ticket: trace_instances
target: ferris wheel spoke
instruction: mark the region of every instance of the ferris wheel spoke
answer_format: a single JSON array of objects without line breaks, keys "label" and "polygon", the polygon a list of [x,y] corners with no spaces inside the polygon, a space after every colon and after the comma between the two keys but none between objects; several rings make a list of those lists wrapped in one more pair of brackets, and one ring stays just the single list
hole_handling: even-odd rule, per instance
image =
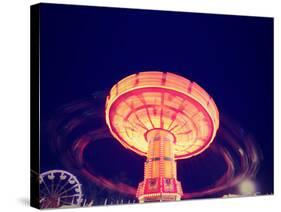
[{"label": "ferris wheel spoke", "polygon": [[69,201],[60,200],[60,203],[63,203],[65,205],[73,205],[74,203],[73,199],[70,203],[70,201],[68,202]]},{"label": "ferris wheel spoke", "polygon": [[70,195],[60,196],[60,198],[64,198],[75,197],[79,197],[81,195],[79,194],[72,194],[74,195]]},{"label": "ferris wheel spoke", "polygon": [[63,190],[66,186],[67,184],[68,186],[68,180],[66,180],[66,181],[63,185],[59,190],[59,191],[56,192],[59,193],[63,191]]},{"label": "ferris wheel spoke", "polygon": [[71,190],[76,188],[77,186],[78,188],[78,184],[76,184],[70,188],[65,190],[58,194],[59,195],[61,195],[67,193],[68,191],[72,191]]},{"label": "ferris wheel spoke", "polygon": [[59,188],[61,182],[61,178],[60,178],[58,183],[57,184],[55,188],[54,193],[56,193],[58,188]]},{"label": "ferris wheel spoke", "polygon": [[51,193],[49,189],[44,180],[43,178],[43,183],[46,189],[49,194]]},{"label": "ferris wheel spoke", "polygon": [[[49,193],[45,186],[41,188],[40,186],[40,193],[43,192],[47,194]],[[46,192],[47,192],[47,193]]]},{"label": "ferris wheel spoke", "polygon": [[42,193],[44,198],[45,197],[46,197],[50,194],[45,193],[41,188],[40,191],[40,198]]},{"label": "ferris wheel spoke", "polygon": [[52,179],[51,182],[51,191],[53,194],[54,190],[54,179]]}]

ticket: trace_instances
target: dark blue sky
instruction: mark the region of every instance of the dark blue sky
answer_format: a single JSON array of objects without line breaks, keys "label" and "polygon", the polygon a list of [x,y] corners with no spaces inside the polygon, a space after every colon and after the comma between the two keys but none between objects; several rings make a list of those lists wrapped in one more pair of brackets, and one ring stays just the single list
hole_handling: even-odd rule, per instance
[{"label": "dark blue sky", "polygon": [[[264,159],[261,165],[260,182],[264,184],[263,191],[268,194],[273,188],[273,48],[273,18],[267,18],[218,15],[141,10],[119,9],[95,7],[42,4],[40,8],[40,80],[42,136],[41,141],[41,166],[42,170],[54,169],[59,163],[49,148],[45,129],[48,121],[58,107],[75,100],[88,97],[94,92],[102,90],[108,91],[116,82],[128,75],[141,71],[158,70],[176,73],[198,83],[213,97],[221,113],[225,113],[240,124],[243,129],[249,132],[255,137],[263,152]],[[140,164],[140,174],[144,169]]]}]

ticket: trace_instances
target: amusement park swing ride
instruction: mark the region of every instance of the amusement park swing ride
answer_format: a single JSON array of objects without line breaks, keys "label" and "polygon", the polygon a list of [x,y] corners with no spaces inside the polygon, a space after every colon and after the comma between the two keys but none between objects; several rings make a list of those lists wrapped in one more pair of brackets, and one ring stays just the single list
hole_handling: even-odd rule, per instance
[{"label": "amusement park swing ride", "polygon": [[113,86],[107,98],[106,105],[106,122],[112,135],[126,148],[138,154],[146,157],[146,161],[144,165],[144,180],[139,183],[136,195],[140,202],[180,200],[183,193],[181,183],[177,180],[176,161],[182,159],[186,159],[198,155],[208,148],[214,139],[219,126],[219,113],[214,101],[208,93],[196,83],[173,73],[159,72],[141,72],[129,76],[123,79]]}]

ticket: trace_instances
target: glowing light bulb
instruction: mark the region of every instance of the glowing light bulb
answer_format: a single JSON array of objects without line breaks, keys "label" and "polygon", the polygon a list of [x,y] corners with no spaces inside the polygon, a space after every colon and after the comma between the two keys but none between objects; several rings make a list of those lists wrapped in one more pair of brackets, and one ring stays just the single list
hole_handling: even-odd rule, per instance
[{"label": "glowing light bulb", "polygon": [[254,182],[248,179],[243,181],[242,181],[240,185],[239,186],[239,190],[242,195],[251,195],[255,194],[256,190],[256,188]]}]

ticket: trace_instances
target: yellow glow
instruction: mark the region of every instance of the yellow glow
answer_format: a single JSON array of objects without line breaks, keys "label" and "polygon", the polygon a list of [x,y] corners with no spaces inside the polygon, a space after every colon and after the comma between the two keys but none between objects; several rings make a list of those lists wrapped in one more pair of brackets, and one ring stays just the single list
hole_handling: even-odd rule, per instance
[{"label": "yellow glow", "polygon": [[239,190],[242,195],[251,195],[255,194],[256,190],[254,182],[250,180],[244,180],[239,186]]}]

